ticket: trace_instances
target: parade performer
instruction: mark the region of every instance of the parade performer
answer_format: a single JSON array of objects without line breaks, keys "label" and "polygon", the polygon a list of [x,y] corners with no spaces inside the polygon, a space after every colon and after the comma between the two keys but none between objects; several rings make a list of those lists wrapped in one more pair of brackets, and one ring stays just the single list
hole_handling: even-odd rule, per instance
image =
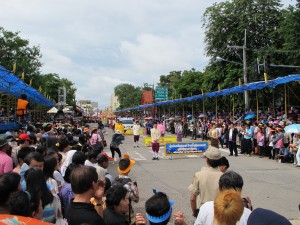
[{"label": "parade performer", "polygon": [[140,131],[140,124],[138,120],[137,120],[133,127],[134,143],[134,148],[137,147],[139,147],[139,143]]},{"label": "parade performer", "polygon": [[157,129],[157,122],[154,122],[153,125],[153,129],[152,127],[151,132],[152,146],[153,156],[152,160],[159,160],[158,156],[158,152],[160,147],[159,142],[161,135],[161,133],[159,129]]}]

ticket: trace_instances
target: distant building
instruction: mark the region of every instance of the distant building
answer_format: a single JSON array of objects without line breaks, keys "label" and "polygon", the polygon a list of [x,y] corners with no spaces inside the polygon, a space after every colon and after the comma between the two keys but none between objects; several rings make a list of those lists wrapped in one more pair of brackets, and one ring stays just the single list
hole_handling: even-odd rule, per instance
[{"label": "distant building", "polygon": [[116,96],[114,92],[113,93],[111,96],[110,107],[113,112],[117,110],[116,109],[120,106],[119,100],[118,102],[118,97]]}]

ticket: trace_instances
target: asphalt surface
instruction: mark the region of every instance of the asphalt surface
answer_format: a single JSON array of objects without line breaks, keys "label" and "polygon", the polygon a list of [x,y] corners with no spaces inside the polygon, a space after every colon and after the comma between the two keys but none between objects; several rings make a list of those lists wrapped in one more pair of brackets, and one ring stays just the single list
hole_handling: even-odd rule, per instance
[{"label": "asphalt surface", "polygon": [[[138,183],[141,198],[139,203],[133,205],[135,212],[145,213],[144,206],[146,200],[152,196],[154,188],[167,194],[169,198],[175,200],[174,211],[183,211],[188,224],[193,224],[195,219],[193,218],[189,203],[190,194],[187,188],[191,183],[193,174],[206,164],[204,159],[198,156],[185,156],[173,158],[167,157],[163,155],[164,147],[160,148],[159,156],[160,160],[152,160],[152,155],[151,148],[143,145],[143,137],[140,138],[140,148],[133,148],[133,135],[125,135],[125,141],[120,147],[122,154],[127,153],[137,162],[129,176]],[[265,158],[260,158],[256,156],[247,157],[243,155],[239,155],[238,157],[230,156],[228,149],[221,149],[223,156],[226,156],[230,164],[229,170],[233,170],[239,173],[243,177],[244,185],[242,195],[251,197],[253,208],[264,208],[272,210],[292,220],[300,218],[298,206],[300,202],[300,167],[296,167],[292,164],[281,163]],[[115,177],[117,176],[117,168],[118,162],[110,163],[109,169],[110,173]],[[109,145],[113,131],[107,128],[108,133],[106,139]],[[182,142],[191,142],[191,138],[185,138]],[[109,146],[104,151],[110,154]],[[292,224],[299,224],[295,220]]]}]

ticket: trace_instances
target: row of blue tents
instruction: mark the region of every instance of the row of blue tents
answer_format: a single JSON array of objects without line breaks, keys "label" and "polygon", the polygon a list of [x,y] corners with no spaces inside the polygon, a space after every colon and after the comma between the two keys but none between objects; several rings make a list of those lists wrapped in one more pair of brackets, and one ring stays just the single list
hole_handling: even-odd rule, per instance
[{"label": "row of blue tents", "polygon": [[278,85],[287,83],[295,81],[300,81],[300,75],[298,74],[293,74],[295,75],[290,75],[282,77],[279,77],[273,80],[269,80],[268,82],[262,81],[255,82],[242,85],[231,88],[225,89],[218,91],[192,96],[179,99],[163,101],[155,103],[144,105],[140,105],[135,107],[123,109],[121,110],[115,112],[118,113],[134,110],[137,110],[146,109],[146,108],[173,104],[178,103],[193,101],[202,99],[228,95],[236,93],[242,93],[245,91],[259,90],[265,88],[273,88],[277,86]]},{"label": "row of blue tents", "polygon": [[6,70],[4,67],[0,66],[0,94],[7,94],[13,96],[17,98],[20,98],[21,94],[25,94],[27,95],[27,99],[30,103],[34,103],[40,105],[48,107],[52,107],[56,105],[40,93],[40,92],[33,88],[28,85],[19,78],[17,77],[12,73]]}]

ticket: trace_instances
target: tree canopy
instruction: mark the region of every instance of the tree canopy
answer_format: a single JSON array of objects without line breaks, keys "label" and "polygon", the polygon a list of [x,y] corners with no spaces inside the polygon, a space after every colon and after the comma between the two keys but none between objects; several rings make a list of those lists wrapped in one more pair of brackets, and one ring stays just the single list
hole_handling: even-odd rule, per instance
[{"label": "tree canopy", "polygon": [[46,95],[55,101],[59,100],[58,99],[58,87],[65,86],[67,90],[67,104],[73,105],[75,101],[75,97],[76,89],[73,82],[65,78],[60,78],[58,74],[53,73],[47,74],[42,74],[40,71],[42,64],[40,60],[42,56],[39,46],[30,46],[29,40],[24,39],[19,36],[20,32],[13,32],[5,30],[3,27],[0,27],[0,65],[11,71],[13,70],[13,65],[16,64],[16,69],[13,73],[21,78],[23,72],[24,74],[24,82],[28,84],[32,83],[32,87],[38,90],[41,86],[42,90],[42,94]]}]

